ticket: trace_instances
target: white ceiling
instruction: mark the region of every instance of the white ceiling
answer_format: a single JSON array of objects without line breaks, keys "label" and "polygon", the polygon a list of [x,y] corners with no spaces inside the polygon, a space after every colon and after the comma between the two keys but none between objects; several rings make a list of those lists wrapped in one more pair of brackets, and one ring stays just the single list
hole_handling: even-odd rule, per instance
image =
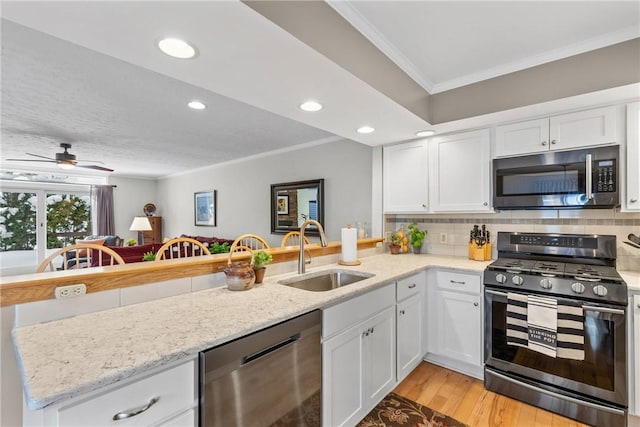
[{"label": "white ceiling", "polygon": [[[18,165],[4,162],[5,158],[24,157],[25,152],[53,156],[60,142],[71,142],[79,159],[102,160],[120,175],[158,177],[265,152],[335,139],[335,135],[370,145],[407,140],[429,124],[242,3],[235,1],[165,2],[150,1],[74,2],[2,2],[2,168]],[[331,3],[347,19],[422,86],[431,91],[442,90],[639,36],[639,2],[430,2],[360,1]],[[193,60],[175,60],[156,50],[155,42],[165,36],[179,36],[196,45],[200,54]],[[303,113],[297,106],[308,98],[318,99],[326,107],[318,113]],[[197,97],[209,106],[201,112],[185,108],[186,102]],[[360,135],[354,130],[365,123],[377,128],[374,134]]]},{"label": "white ceiling", "polygon": [[635,38],[640,37],[640,1],[405,1],[400,3],[391,1],[328,1],[337,11],[410,76],[430,93],[436,93]]}]

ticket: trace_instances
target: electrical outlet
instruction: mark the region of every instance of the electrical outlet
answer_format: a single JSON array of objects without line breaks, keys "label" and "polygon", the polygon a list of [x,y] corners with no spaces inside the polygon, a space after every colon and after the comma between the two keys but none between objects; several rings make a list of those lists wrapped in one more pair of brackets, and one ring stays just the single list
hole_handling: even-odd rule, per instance
[{"label": "electrical outlet", "polygon": [[72,285],[57,287],[55,290],[55,295],[56,299],[60,299],[69,298],[80,296],[86,294],[86,284],[75,284],[77,285]]},{"label": "electrical outlet", "polygon": [[447,233],[441,232],[439,242],[442,244],[446,244],[448,240],[448,236]]}]

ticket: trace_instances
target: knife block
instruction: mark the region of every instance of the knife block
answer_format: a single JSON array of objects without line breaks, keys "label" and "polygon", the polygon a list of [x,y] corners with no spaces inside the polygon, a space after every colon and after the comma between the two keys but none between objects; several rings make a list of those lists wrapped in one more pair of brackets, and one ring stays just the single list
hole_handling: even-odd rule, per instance
[{"label": "knife block", "polygon": [[472,260],[483,261],[492,260],[492,244],[488,243],[479,248],[475,243],[468,243],[468,258]]}]

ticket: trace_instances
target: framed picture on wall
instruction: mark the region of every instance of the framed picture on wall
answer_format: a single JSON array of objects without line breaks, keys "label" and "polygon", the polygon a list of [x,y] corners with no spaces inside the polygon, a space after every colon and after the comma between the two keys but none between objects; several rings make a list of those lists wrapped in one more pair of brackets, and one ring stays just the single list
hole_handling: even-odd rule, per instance
[{"label": "framed picture on wall", "polygon": [[216,190],[212,190],[214,191],[198,192],[194,193],[194,217],[196,226],[216,226]]},{"label": "framed picture on wall", "polygon": [[278,195],[277,198],[277,214],[280,215],[288,215],[289,211],[289,199],[288,195]]}]

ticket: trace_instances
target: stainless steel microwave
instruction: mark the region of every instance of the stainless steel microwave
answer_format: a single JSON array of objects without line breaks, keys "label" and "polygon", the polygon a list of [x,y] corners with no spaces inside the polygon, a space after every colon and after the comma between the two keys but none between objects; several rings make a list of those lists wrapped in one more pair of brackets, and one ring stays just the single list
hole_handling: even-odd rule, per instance
[{"label": "stainless steel microwave", "polygon": [[574,208],[612,208],[619,205],[619,145],[575,150],[554,152],[508,158],[497,159],[493,161],[494,197],[494,209],[551,209]]}]

